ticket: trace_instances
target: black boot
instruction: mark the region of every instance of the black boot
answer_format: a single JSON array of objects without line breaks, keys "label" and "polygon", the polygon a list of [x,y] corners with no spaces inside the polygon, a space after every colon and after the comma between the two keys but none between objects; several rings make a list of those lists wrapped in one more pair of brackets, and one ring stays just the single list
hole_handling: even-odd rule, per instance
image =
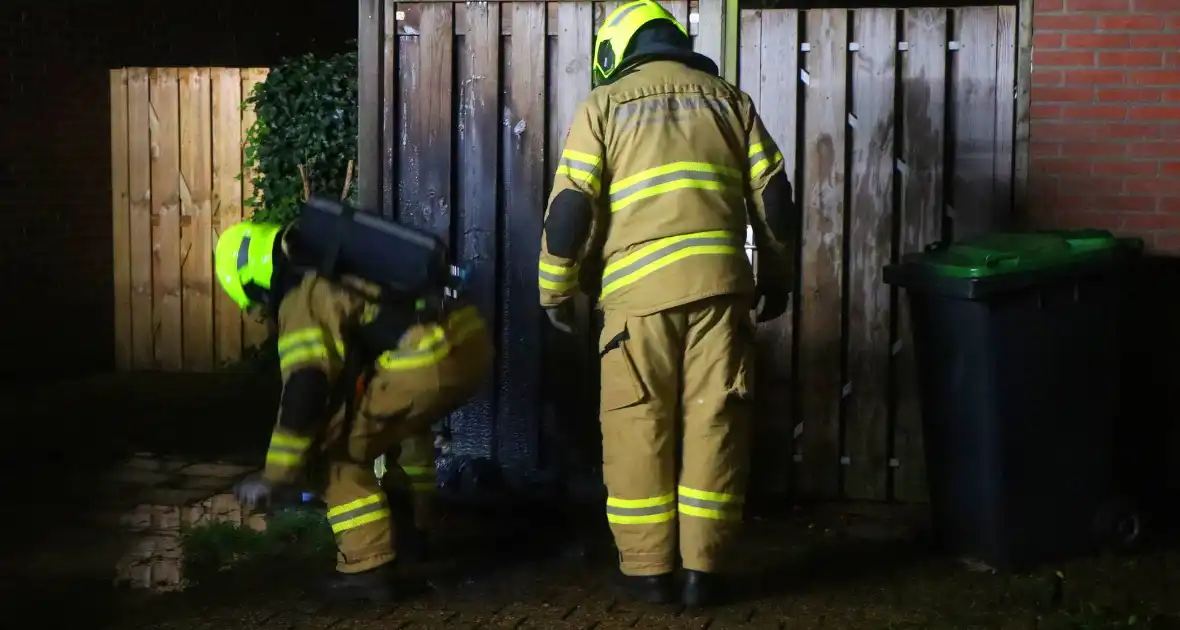
[{"label": "black boot", "polygon": [[415,526],[415,511],[413,502],[408,492],[393,490],[386,493],[389,501],[394,527],[395,549],[399,558],[408,562],[424,562],[427,558],[427,533]]},{"label": "black boot", "polygon": [[622,575],[620,580],[622,586],[629,596],[646,603],[654,605],[665,605],[671,603],[675,600],[673,575],[669,573],[660,575],[646,576],[632,576]]},{"label": "black boot", "polygon": [[715,606],[724,602],[725,597],[723,582],[718,574],[692,570],[685,570],[682,597],[682,601],[687,607],[700,608]]},{"label": "black boot", "polygon": [[394,601],[396,593],[394,578],[393,563],[388,563],[373,569],[357,573],[337,573],[320,584],[320,595],[335,603],[344,603],[366,601],[377,603],[389,603]]},{"label": "black boot", "polygon": [[395,535],[397,539],[396,547],[399,558],[408,562],[421,563],[429,560],[429,534],[425,531],[411,525],[403,528],[399,528]]}]

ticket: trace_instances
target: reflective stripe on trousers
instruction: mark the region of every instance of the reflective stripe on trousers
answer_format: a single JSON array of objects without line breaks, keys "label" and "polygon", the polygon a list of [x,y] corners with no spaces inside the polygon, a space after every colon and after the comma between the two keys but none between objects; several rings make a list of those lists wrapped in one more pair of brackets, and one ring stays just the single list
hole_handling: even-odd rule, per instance
[{"label": "reflective stripe on trousers", "polygon": [[412,349],[387,350],[378,357],[378,364],[383,370],[394,371],[412,370],[437,364],[447,357],[455,345],[461,344],[483,329],[484,325],[475,306],[468,306],[451,313],[443,325],[436,324],[429,326],[428,331]]},{"label": "reflective stripe on trousers", "polygon": [[[287,371],[293,366],[303,363],[325,361],[328,356],[328,339],[323,330],[317,327],[307,327],[281,335],[277,341],[277,348],[281,369]],[[342,343],[336,341],[335,345],[338,354],[343,356],[344,347]]]},{"label": "reflective stripe on trousers", "polygon": [[608,496],[606,508],[608,522],[618,524],[644,524],[661,523],[673,520],[676,514],[675,505],[675,496],[672,492],[664,495],[642,499],[624,499]]},{"label": "reflective stripe on trousers", "polygon": [[679,512],[684,515],[717,520],[741,520],[744,497],[725,493],[711,492],[679,486],[678,490]]},{"label": "reflective stripe on trousers", "polygon": [[390,512],[385,499],[384,493],[375,493],[356,500],[330,508],[327,513],[329,523],[334,533],[338,534],[384,519],[390,518]]},{"label": "reflective stripe on trousers", "polygon": [[378,358],[378,364],[382,369],[392,371],[400,371],[416,369],[436,364],[446,357],[452,349],[442,326],[432,325],[414,348],[393,350],[383,352]]},{"label": "reflective stripe on trousers", "polygon": [[725,230],[718,230],[694,233],[659,239],[645,245],[633,252],[607,265],[604,270],[600,298],[637,281],[673,263],[691,256],[704,255],[733,255],[742,251],[742,239],[733,233]]},{"label": "reflective stripe on trousers", "polygon": [[413,492],[432,492],[436,490],[436,470],[434,466],[402,466],[403,470],[410,480],[410,485]]}]

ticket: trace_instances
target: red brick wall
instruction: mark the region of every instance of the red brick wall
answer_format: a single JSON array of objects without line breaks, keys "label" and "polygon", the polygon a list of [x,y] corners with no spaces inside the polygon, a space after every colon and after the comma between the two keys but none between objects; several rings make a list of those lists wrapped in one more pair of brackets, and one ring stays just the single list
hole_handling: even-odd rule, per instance
[{"label": "red brick wall", "polygon": [[1180,425],[1180,398],[1175,394],[1180,378],[1175,357],[1180,348],[1180,305],[1174,297],[1180,277],[1180,119],[1180,0],[1034,0],[1034,36],[1030,184],[1031,218],[1041,226],[1107,228],[1119,234],[1139,236],[1153,253],[1131,276],[1122,341],[1120,417],[1115,441],[1118,477],[1124,489],[1157,517],[1178,518],[1175,497],[1180,490]]},{"label": "red brick wall", "polygon": [[286,0],[211,0],[199,6],[156,0],[124,0],[112,4],[87,0],[1,0],[0,5],[0,292],[0,350],[7,356],[0,364],[0,376],[6,379],[108,369],[112,363],[112,315],[108,68],[127,66],[267,66],[288,55],[343,49],[356,35],[356,2],[292,3]]},{"label": "red brick wall", "polygon": [[1144,238],[1148,247],[1160,253],[1180,253],[1180,0],[1034,0],[1034,35],[1030,182],[1031,216],[1040,225],[1100,227]]}]

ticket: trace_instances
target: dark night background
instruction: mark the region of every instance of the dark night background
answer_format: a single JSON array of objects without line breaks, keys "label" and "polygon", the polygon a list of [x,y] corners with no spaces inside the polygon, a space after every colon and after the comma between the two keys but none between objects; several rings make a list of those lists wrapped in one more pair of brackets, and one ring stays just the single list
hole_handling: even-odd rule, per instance
[{"label": "dark night background", "polygon": [[356,2],[295,3],[277,0],[211,0],[197,4],[136,0],[105,2],[94,0],[5,0],[0,5],[0,179],[0,281],[5,297],[0,333],[0,346],[11,353],[0,369],[5,380],[44,379],[113,369],[113,310],[110,175],[109,69],[130,66],[201,66],[268,67],[284,57],[306,53],[331,53],[348,48],[358,29]]}]

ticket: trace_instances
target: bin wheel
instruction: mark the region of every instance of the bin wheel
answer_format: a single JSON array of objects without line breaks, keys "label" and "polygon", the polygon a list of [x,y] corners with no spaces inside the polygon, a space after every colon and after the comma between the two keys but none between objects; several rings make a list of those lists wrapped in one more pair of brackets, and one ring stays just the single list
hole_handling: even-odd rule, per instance
[{"label": "bin wheel", "polygon": [[1100,542],[1104,545],[1119,550],[1125,550],[1133,548],[1141,541],[1143,534],[1143,518],[1137,507],[1129,501],[1124,499],[1116,499],[1108,502],[1099,509],[1095,518],[1095,528]]}]

